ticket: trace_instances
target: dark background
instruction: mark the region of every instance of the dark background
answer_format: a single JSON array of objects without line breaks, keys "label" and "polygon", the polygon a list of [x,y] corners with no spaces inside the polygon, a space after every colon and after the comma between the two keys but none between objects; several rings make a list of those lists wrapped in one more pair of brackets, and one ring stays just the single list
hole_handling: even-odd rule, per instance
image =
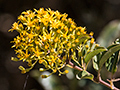
[{"label": "dark background", "polygon": [[[98,37],[100,33],[107,24],[113,20],[119,20],[120,18],[120,0],[0,0],[0,90],[23,90],[24,85],[26,80],[26,76],[30,74],[29,73],[22,75],[18,69],[18,66],[24,63],[20,62],[14,62],[10,60],[10,57],[14,55],[13,49],[11,49],[12,44],[10,44],[10,41],[13,40],[13,39],[17,33],[8,33],[8,31],[11,27],[13,22],[14,22],[17,20],[18,14],[19,16],[21,12],[26,10],[35,8],[38,9],[42,7],[46,8],[50,8],[53,10],[57,10],[61,12],[62,13],[67,13],[69,18],[70,16],[76,22],[78,26],[86,26],[88,32],[92,31],[95,33],[94,37],[96,38]],[[39,83],[38,83],[36,79],[30,76],[29,76],[27,80],[27,85],[25,86],[25,90],[45,90],[41,87],[44,87]],[[79,86],[75,87],[77,88],[71,89],[70,88],[68,84],[69,84],[69,81],[64,75],[61,77],[60,78],[65,80],[61,81],[62,83],[66,85],[67,89],[62,89],[65,90],[76,90],[80,89],[87,90],[95,90],[87,88],[91,86],[87,85],[85,85],[87,86],[82,88]],[[87,81],[91,83],[93,82]],[[101,90],[103,89],[98,89]]]}]

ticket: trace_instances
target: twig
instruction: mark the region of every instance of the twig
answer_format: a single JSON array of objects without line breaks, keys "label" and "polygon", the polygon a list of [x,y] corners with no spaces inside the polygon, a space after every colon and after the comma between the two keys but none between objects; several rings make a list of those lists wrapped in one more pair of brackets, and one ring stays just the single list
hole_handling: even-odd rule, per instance
[{"label": "twig", "polygon": [[112,89],[113,90],[120,90],[120,89],[116,88],[118,87],[112,86],[111,88],[111,85],[102,80],[100,76],[99,79],[99,83],[100,83],[105,86],[107,86],[107,87]]},{"label": "twig", "polygon": [[[116,88],[118,87],[112,86],[111,88],[111,85],[101,79],[101,76],[97,77],[99,78],[97,82],[98,82],[103,85],[113,90],[120,90],[120,89]],[[74,65],[70,60],[68,64],[72,67],[71,68],[81,71],[83,71],[83,69],[75,65]]]}]

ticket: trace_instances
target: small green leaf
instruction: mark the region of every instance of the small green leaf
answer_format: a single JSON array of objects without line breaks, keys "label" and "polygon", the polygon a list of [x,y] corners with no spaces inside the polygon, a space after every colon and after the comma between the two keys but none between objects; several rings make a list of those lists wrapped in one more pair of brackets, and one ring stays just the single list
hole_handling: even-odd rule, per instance
[{"label": "small green leaf", "polygon": [[79,72],[76,76],[76,78],[80,80],[81,79],[88,79],[93,80],[94,76],[86,71],[83,71]]},{"label": "small green leaf", "polygon": [[112,54],[120,50],[120,44],[116,44],[116,45],[111,47],[102,57],[99,63],[100,69],[106,61],[110,58]]},{"label": "small green leaf", "polygon": [[94,56],[101,52],[106,51],[105,47],[104,49],[97,49],[87,54],[84,60],[86,64],[87,63],[94,57],[92,56]]}]

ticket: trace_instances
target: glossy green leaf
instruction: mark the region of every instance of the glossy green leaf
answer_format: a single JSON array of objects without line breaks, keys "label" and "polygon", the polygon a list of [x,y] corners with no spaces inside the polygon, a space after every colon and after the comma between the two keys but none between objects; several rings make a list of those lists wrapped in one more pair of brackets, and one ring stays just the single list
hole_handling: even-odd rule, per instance
[{"label": "glossy green leaf", "polygon": [[94,76],[86,71],[83,71],[79,72],[76,76],[76,78],[80,80],[83,79],[88,79],[93,80]]},{"label": "glossy green leaf", "polygon": [[87,63],[94,57],[92,56],[94,56],[101,52],[106,51],[105,47],[104,49],[97,49],[87,54],[84,60],[86,64]]},{"label": "glossy green leaf", "polygon": [[106,61],[110,58],[112,54],[120,50],[120,44],[116,44],[116,45],[110,48],[102,57],[99,63],[100,69]]}]

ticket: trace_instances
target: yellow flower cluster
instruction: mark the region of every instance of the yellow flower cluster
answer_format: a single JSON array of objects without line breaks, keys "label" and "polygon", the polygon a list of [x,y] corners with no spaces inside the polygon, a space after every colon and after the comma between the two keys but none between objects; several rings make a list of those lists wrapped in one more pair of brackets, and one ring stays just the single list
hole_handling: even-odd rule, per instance
[{"label": "yellow flower cluster", "polygon": [[[24,73],[28,72],[29,70],[33,68],[34,65],[38,62],[44,65],[44,68],[40,68],[40,71],[44,71],[50,69],[53,71],[51,74],[54,73],[59,72],[59,74],[64,74],[69,72],[66,70],[62,72],[61,71],[62,68],[65,67],[66,63],[66,59],[71,55],[69,55],[70,49],[73,53],[78,48],[79,48],[85,44],[86,40],[90,39],[93,34],[94,33],[87,34],[85,30],[87,29],[84,27],[77,27],[75,22],[70,18],[67,18],[68,15],[66,13],[62,14],[58,11],[53,11],[50,9],[46,9],[45,11],[42,7],[38,10],[34,9],[34,11],[30,10],[20,13],[22,14],[18,17],[18,21],[14,23],[12,27],[9,31],[17,30],[15,31],[19,32],[19,34],[15,39],[14,37],[14,41],[10,41],[15,44],[11,47],[13,48],[14,46],[16,49],[15,51],[17,55],[17,58],[13,57],[12,56],[12,60],[16,60],[17,61],[22,60],[23,62],[27,62],[30,68],[26,69],[24,67],[20,66],[19,69]],[[47,75],[42,75],[43,78],[48,77]],[[93,37],[91,43],[95,42],[94,41]]]}]

